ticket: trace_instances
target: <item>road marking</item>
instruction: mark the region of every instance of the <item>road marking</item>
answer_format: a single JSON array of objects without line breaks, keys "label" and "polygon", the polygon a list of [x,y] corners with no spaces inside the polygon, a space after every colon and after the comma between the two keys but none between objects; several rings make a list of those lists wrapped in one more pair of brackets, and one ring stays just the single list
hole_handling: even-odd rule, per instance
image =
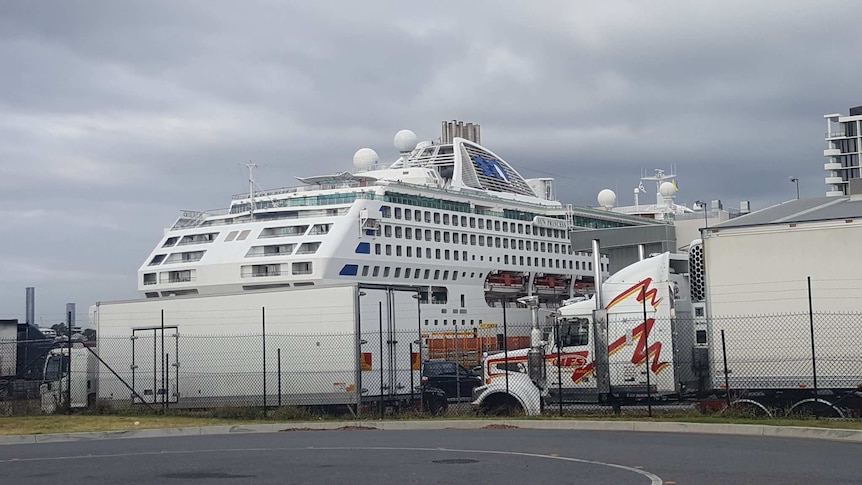
[{"label": "road marking", "polygon": [[110,458],[159,455],[174,455],[204,453],[226,453],[247,452],[316,450],[337,451],[341,450],[348,451],[434,451],[460,453],[491,454],[550,459],[585,464],[602,466],[636,473],[649,479],[651,485],[665,485],[661,478],[649,472],[632,467],[599,461],[567,457],[520,452],[493,450],[479,450],[444,448],[413,448],[391,447],[274,447],[268,448],[214,449],[162,451],[89,455],[58,456],[31,458],[13,458],[0,461],[0,463],[46,461],[74,460],[98,458]]}]

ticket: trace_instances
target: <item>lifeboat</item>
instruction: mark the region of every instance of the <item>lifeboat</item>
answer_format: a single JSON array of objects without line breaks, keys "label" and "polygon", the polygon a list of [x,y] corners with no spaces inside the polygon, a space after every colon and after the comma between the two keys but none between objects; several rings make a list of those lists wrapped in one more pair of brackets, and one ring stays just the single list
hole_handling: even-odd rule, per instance
[{"label": "lifeboat", "polygon": [[514,292],[522,290],[524,285],[524,280],[523,276],[517,273],[509,272],[499,272],[497,273],[489,274],[486,283],[487,287],[490,291]]},{"label": "lifeboat", "polygon": [[534,277],[534,284],[537,292],[541,294],[563,294],[567,292],[571,278],[565,275],[547,274]]}]

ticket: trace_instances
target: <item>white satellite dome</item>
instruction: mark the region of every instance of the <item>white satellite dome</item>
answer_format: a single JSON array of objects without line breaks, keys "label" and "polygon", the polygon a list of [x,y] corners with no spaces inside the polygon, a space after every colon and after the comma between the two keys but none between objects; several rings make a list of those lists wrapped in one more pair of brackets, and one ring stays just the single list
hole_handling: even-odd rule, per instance
[{"label": "white satellite dome", "polygon": [[669,182],[662,182],[659,188],[659,192],[661,196],[666,197],[671,197],[677,192],[677,188],[673,183]]},{"label": "white satellite dome", "polygon": [[417,135],[413,131],[405,129],[397,132],[394,138],[394,145],[400,153],[410,152],[416,147],[418,140]]},{"label": "white satellite dome", "polygon": [[599,204],[603,207],[608,209],[612,208],[615,204],[617,199],[616,195],[613,190],[608,189],[604,189],[599,192],[597,199]]},{"label": "white satellite dome", "polygon": [[368,170],[376,164],[378,160],[378,155],[376,151],[370,148],[361,148],[354,153],[353,160],[354,167],[358,170]]}]

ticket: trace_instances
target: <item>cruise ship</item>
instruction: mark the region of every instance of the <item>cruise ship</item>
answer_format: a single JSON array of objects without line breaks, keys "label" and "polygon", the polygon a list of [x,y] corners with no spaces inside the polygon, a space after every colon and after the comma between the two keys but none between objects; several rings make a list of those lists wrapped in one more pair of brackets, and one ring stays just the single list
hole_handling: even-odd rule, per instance
[{"label": "cruise ship", "polygon": [[[567,299],[592,291],[593,272],[591,256],[571,250],[568,231],[580,228],[606,228],[645,224],[644,219],[608,211],[564,205],[555,198],[553,178],[525,178],[500,156],[481,144],[479,124],[444,120],[440,138],[420,142],[414,132],[405,129],[395,135],[394,163],[381,164],[374,149],[363,148],[354,153],[352,170],[323,176],[297,177],[300,185],[269,190],[258,189],[250,175],[250,192],[233,196],[227,209],[216,211],[183,211],[138,270],[138,290],[147,299],[362,283],[416,287],[423,325],[436,330],[477,327],[484,322],[501,322],[501,308],[508,308],[510,322],[529,322],[529,310],[516,303],[519,297],[537,295],[540,308],[554,309]],[[607,271],[607,258],[602,259],[602,270]]]}]

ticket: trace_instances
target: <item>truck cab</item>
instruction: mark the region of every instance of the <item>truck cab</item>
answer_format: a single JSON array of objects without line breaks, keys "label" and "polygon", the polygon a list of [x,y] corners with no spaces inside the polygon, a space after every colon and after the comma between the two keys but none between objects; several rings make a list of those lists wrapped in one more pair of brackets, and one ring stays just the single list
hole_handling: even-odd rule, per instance
[{"label": "truck cab", "polygon": [[99,361],[92,352],[82,342],[75,342],[70,349],[64,346],[52,349],[46,357],[44,367],[44,380],[40,388],[41,400],[41,408],[44,413],[52,413],[62,406],[67,405],[72,408],[86,408],[95,402],[98,382],[97,377]]},{"label": "truck cab", "polygon": [[[600,402],[598,378],[606,378],[610,388],[608,392],[618,400],[639,400],[650,396],[657,398],[681,392],[679,383],[692,381],[691,371],[682,366],[677,370],[675,362],[689,362],[694,332],[691,322],[686,267],[673,264],[683,260],[664,253],[623,268],[602,284],[602,308],[598,310],[595,296],[588,300],[577,301],[560,308],[552,321],[546,323],[541,344],[543,369],[532,378],[512,365],[523,365],[529,371],[528,348],[487,356],[483,365],[483,386],[476,389],[473,405],[485,411],[503,405],[509,408],[521,408],[528,414],[538,414],[544,404],[555,402]],[[596,328],[608,336],[601,343],[596,340]],[[598,353],[606,343],[606,353],[603,360]]]}]

